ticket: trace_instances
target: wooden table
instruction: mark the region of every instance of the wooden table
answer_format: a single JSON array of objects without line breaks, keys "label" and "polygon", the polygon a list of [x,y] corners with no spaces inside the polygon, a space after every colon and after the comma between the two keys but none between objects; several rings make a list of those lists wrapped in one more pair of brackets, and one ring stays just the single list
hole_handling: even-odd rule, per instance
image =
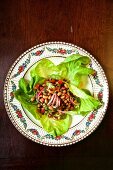
[{"label": "wooden table", "polygon": [[[0,170],[36,169],[36,170],[43,169],[75,169],[91,169],[108,170],[113,168],[113,105],[112,107],[113,101],[113,0],[9,0],[0,1],[0,75],[1,79],[0,102]],[[85,49],[95,56],[102,66],[105,72],[109,82],[110,92],[110,97],[108,109],[104,119],[95,132],[81,142],[70,146],[57,148],[44,146],[33,142],[21,135],[15,128],[10,121],[5,110],[2,96],[4,81],[7,73],[9,69],[18,56],[26,50],[37,44],[50,41],[61,41],[73,43]]]}]

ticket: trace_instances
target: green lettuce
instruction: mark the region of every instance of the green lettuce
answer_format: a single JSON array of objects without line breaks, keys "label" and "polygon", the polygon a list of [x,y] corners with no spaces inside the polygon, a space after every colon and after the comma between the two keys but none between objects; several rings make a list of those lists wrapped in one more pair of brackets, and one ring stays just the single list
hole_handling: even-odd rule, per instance
[{"label": "green lettuce", "polygon": [[30,96],[24,93],[23,94],[23,90],[22,92],[19,88],[15,93],[15,95],[16,99],[20,102],[22,106],[30,112],[35,118],[36,119],[40,120],[39,119],[41,118],[41,114],[38,112],[37,108],[37,104],[35,103],[31,103],[30,98],[31,100]]},{"label": "green lettuce", "polygon": [[91,95],[89,92],[90,91],[84,90],[82,90],[78,88],[72,84],[70,84],[69,87],[70,91],[76,96],[78,97],[79,107],[77,107],[76,112],[78,112],[80,114],[85,115],[94,110],[97,109],[102,105],[100,101],[92,96]]},{"label": "green lettuce", "polygon": [[43,78],[47,78],[46,79],[50,77],[50,75],[53,75],[51,74],[56,75],[54,74],[58,73],[58,69],[54,63],[48,59],[42,59],[32,71],[31,69],[31,76],[33,77],[38,75],[39,76]]},{"label": "green lettuce", "polygon": [[[23,78],[20,79],[19,84],[19,89],[15,92],[15,96],[17,100],[21,103],[21,105],[31,113],[35,118],[36,119],[40,121],[44,129],[49,133],[54,136],[59,136],[63,134],[68,131],[69,127],[70,127],[71,121],[72,116],[76,114],[80,114],[84,116],[88,114],[90,112],[94,110],[99,108],[101,106],[101,102],[97,99],[93,97],[87,89],[85,89],[85,84],[87,84],[88,75],[92,74],[96,71],[89,67],[88,66],[90,63],[90,58],[86,56],[83,56],[79,54],[73,54],[65,59],[59,65],[55,65],[53,62],[48,59],[43,59],[39,61],[35,67],[31,69],[30,74],[31,78],[30,81]],[[65,79],[67,82],[70,90],[77,98],[79,105],[75,106],[75,108],[71,111],[67,111],[66,114],[63,119],[59,120],[55,120],[45,115],[40,114],[37,109],[37,102],[31,102],[31,96],[32,98],[35,94],[34,86],[38,83],[39,84],[43,84],[46,79],[49,79],[47,78],[51,78],[59,80],[60,79]],[[51,86],[50,82],[49,84],[48,82],[48,86]]]},{"label": "green lettuce", "polygon": [[[65,79],[69,82],[70,82],[79,87],[81,82],[83,82],[82,80],[84,79],[87,83],[87,78],[89,74],[94,74],[95,71],[92,69],[87,67],[87,66],[90,62],[90,58],[86,56],[81,56],[80,54],[76,54],[68,57],[60,64],[56,66],[53,62],[48,59],[42,59],[32,71],[31,69],[31,76],[33,77],[38,75],[39,76],[47,79],[48,78],[61,79]],[[72,56],[72,60],[71,58]]]},{"label": "green lettuce", "polygon": [[44,115],[43,117],[42,115],[41,122],[41,123],[44,129],[49,133],[54,136],[59,136],[67,132],[70,126],[71,122],[71,117],[70,115],[66,115],[64,119],[59,120],[55,120],[51,118],[47,117],[49,116]]},{"label": "green lettuce", "polygon": [[69,60],[69,61],[68,63],[65,59],[61,64],[58,65],[59,70],[64,74],[61,74],[61,77],[65,79],[69,82],[77,86],[79,86],[81,81],[82,81],[82,80],[85,75],[85,79],[87,79],[86,76],[88,77],[89,74],[94,74],[95,71],[92,69],[87,67],[87,66],[90,62],[90,61],[89,57],[83,56],[81,58],[79,54],[79,58],[78,58],[75,60]]},{"label": "green lettuce", "polygon": [[67,62],[74,61],[84,56],[80,55],[81,54],[73,54],[69,56],[65,58],[66,59],[62,62]]}]

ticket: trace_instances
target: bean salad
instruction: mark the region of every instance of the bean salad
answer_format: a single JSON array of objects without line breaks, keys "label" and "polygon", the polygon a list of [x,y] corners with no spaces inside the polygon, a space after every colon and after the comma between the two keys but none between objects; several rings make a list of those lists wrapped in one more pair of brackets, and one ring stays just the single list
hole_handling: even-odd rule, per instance
[{"label": "bean salad", "polygon": [[78,106],[77,97],[73,95],[69,89],[68,84],[65,80],[58,80],[52,79],[48,79],[42,84],[36,84],[34,87],[35,92],[36,90],[35,96],[31,98],[31,102],[37,101],[37,108],[38,112],[40,112],[43,116],[44,114],[48,115],[49,118],[54,118],[52,119],[58,120],[62,119],[67,111],[72,111],[77,104]]}]

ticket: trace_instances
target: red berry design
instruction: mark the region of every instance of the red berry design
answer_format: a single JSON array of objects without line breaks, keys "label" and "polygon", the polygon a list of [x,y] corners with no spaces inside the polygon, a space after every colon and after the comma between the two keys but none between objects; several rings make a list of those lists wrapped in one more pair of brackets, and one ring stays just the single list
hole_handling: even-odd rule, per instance
[{"label": "red berry design", "polygon": [[61,49],[60,48],[59,53],[64,54],[66,54],[66,50],[65,49]]},{"label": "red berry design", "polygon": [[19,73],[20,73],[24,70],[24,66],[20,66],[18,69]]},{"label": "red berry design", "polygon": [[95,118],[95,115],[93,113],[89,116],[88,120],[91,121]]},{"label": "red berry design", "polygon": [[39,133],[35,130],[32,130],[32,132],[35,136],[36,135]]},{"label": "red berry design", "polygon": [[40,55],[41,53],[41,51],[37,51],[36,54],[36,55]]},{"label": "red berry design", "polygon": [[76,130],[75,133],[77,135],[81,134],[80,133],[80,130]]}]

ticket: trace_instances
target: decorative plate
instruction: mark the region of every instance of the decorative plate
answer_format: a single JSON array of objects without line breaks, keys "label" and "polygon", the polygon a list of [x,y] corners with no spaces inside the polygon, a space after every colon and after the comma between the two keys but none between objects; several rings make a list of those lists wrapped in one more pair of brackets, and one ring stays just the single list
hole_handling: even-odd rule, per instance
[{"label": "decorative plate", "polygon": [[[47,42],[49,43],[44,43],[33,47],[22,54],[14,63],[10,69],[6,78],[5,84],[4,87],[4,100],[6,109],[9,117],[11,121],[17,129],[21,134],[35,142],[45,145],[50,146],[64,146],[68,145],[73,144],[80,141],[85,138],[89,135],[95,130],[102,120],[105,114],[107,108],[109,95],[108,83],[106,77],[102,68],[100,65],[93,56],[83,49],[72,44],[61,42]],[[25,78],[29,79],[29,71],[32,66],[36,63],[43,58],[48,58],[57,64],[64,60],[64,58],[75,53],[79,53],[83,55],[86,55],[90,57],[91,61],[90,67],[91,67],[97,71],[97,72],[98,73],[93,76],[89,76],[89,79],[88,88],[93,92],[94,96],[98,97],[103,103],[103,106],[97,110],[90,113],[88,115],[84,117],[79,115],[74,116],[71,126],[67,133],[61,136],[55,137],[51,135],[44,131],[40,124],[29,112],[24,109],[18,101],[14,98],[14,94],[13,94],[16,89],[18,89],[18,82],[21,77],[25,77]]]}]

